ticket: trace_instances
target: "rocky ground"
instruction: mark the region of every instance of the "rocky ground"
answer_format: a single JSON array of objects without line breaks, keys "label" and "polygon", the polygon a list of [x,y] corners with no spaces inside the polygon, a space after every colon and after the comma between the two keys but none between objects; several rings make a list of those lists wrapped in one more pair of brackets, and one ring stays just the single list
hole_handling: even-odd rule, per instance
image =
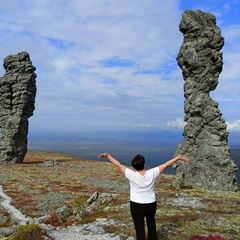
[{"label": "rocky ground", "polygon": [[[83,239],[105,239],[133,239],[134,229],[129,211],[129,189],[128,182],[112,164],[104,162],[83,159],[75,156],[64,154],[40,152],[29,152],[26,156],[23,164],[2,164],[0,170],[0,183],[5,195],[0,195],[0,203],[6,202],[6,196],[12,199],[11,206],[18,211],[13,214],[11,208],[4,206],[0,207],[0,236],[4,237],[9,235],[28,219],[34,219],[47,233],[50,239],[72,240]],[[155,184],[158,204],[156,219],[159,239],[180,240],[187,240],[196,235],[222,237],[222,239],[240,239],[240,192],[217,192],[188,188],[177,189],[171,186],[174,175],[162,175]],[[51,162],[53,166],[47,165]]]}]

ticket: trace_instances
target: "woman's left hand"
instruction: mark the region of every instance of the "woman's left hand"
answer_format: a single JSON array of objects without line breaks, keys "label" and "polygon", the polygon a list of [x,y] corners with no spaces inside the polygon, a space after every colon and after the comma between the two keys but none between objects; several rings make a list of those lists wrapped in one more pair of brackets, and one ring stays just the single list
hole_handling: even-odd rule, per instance
[{"label": "woman's left hand", "polygon": [[189,162],[189,159],[185,157],[182,155],[178,155],[179,160],[186,161],[184,162]]}]

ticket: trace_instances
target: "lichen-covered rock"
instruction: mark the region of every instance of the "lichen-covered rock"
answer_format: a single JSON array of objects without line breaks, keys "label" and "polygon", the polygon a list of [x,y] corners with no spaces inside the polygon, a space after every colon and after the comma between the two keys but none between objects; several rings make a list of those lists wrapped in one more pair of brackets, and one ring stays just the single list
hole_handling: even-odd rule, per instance
[{"label": "lichen-covered rock", "polygon": [[35,106],[36,86],[36,74],[33,72],[37,69],[32,64],[29,54],[25,52],[22,52],[15,55],[11,55],[5,58],[3,65],[6,71],[5,75],[0,78],[0,127],[2,132],[2,136],[0,142],[0,162],[8,162],[19,163],[23,162],[24,157],[27,151],[28,119],[31,115],[32,117]]},{"label": "lichen-covered rock", "polygon": [[177,58],[178,64],[182,71],[184,82],[184,90],[185,102],[184,106],[186,123],[183,134],[184,138],[177,148],[174,154],[183,154],[190,159],[189,164],[183,164],[179,161],[174,167],[176,168],[176,179],[173,184],[176,186],[193,186],[208,189],[216,190],[233,191],[237,190],[237,186],[236,175],[237,167],[230,158],[230,150],[228,144],[228,135],[227,126],[218,107],[218,103],[210,98],[209,92],[215,89],[218,84],[218,78],[223,66],[221,49],[224,44],[224,39],[221,35],[221,30],[217,27],[215,16],[209,13],[203,12],[199,10],[193,11],[188,10],[183,13],[179,27],[184,36],[184,39]]}]

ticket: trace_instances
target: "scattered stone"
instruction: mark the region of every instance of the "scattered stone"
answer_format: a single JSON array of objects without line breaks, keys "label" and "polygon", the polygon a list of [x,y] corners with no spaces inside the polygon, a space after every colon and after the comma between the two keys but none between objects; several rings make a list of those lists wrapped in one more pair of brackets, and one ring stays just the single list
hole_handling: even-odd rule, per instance
[{"label": "scattered stone", "polygon": [[98,192],[95,192],[87,201],[88,204],[91,204],[97,200],[98,196]]},{"label": "scattered stone", "polygon": [[174,206],[190,207],[196,209],[206,208],[205,207],[205,206],[201,201],[199,198],[195,197],[190,197],[186,195],[182,194],[178,198],[174,198],[172,201],[168,201],[168,203]]},{"label": "scattered stone", "polygon": [[[78,206],[73,207],[72,211],[74,215],[75,215],[77,219],[83,219],[87,216],[92,213],[96,210],[100,208],[105,203],[111,202],[115,195],[108,193],[95,192],[94,194],[89,197],[86,201],[84,201]],[[105,209],[106,211],[106,207],[104,206],[103,210]]]},{"label": "scattered stone", "polygon": [[162,240],[168,240],[168,236],[170,231],[172,231],[176,230],[178,226],[177,225],[176,223],[170,222],[165,223],[167,224],[162,225],[160,229],[157,232],[157,239]]},{"label": "scattered stone", "polygon": [[57,209],[56,208],[56,213],[59,217],[62,221],[63,220],[67,219],[70,215],[70,211],[68,207],[66,206],[62,206],[64,207],[61,207]]},{"label": "scattered stone", "polygon": [[0,228],[0,239],[11,236],[17,229],[17,226],[16,225],[12,225],[14,226]]},{"label": "scattered stone", "polygon": [[230,157],[230,149],[228,145],[228,136],[227,125],[218,107],[218,103],[210,98],[210,92],[217,88],[219,74],[221,73],[223,64],[221,50],[224,44],[224,39],[221,35],[221,31],[216,24],[216,19],[214,15],[199,10],[195,11],[188,10],[183,13],[179,27],[184,36],[184,39],[177,58],[178,64],[182,71],[184,82],[184,90],[185,102],[184,106],[186,123],[183,134],[184,138],[175,151],[175,155],[182,154],[190,159],[188,164],[178,161],[174,166],[176,169],[176,178],[173,185],[177,187],[197,187],[210,190],[237,191],[238,188],[236,175],[237,167]]},{"label": "scattered stone", "polygon": [[60,161],[50,159],[46,159],[42,164],[43,167],[51,167],[58,166],[62,166],[62,163],[58,162]]},{"label": "scattered stone", "polygon": [[125,240],[134,240],[134,237],[130,236]]},{"label": "scattered stone", "polygon": [[2,214],[1,213],[0,211],[0,225],[2,225],[7,222],[8,218],[9,217],[7,217]]},{"label": "scattered stone", "polygon": [[[55,229],[51,228],[46,230],[47,234],[48,234],[56,240],[70,240],[68,239],[75,240],[81,239],[90,240],[99,240],[97,239],[106,240],[121,240],[121,236],[109,233],[103,228],[105,227],[109,227],[118,225],[124,223],[110,219],[102,218],[100,218],[95,221],[91,223],[87,224],[78,225],[74,226],[70,226],[66,228],[61,228]],[[133,240],[134,238],[130,236],[129,237],[125,236],[127,240]]]}]

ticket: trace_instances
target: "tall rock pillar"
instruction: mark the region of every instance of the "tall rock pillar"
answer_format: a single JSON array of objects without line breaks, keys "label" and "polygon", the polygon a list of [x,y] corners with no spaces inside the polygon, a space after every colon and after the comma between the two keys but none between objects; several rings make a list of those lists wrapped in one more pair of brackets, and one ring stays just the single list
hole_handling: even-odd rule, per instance
[{"label": "tall rock pillar", "polygon": [[5,162],[22,163],[27,150],[28,121],[28,118],[33,115],[33,112],[35,107],[36,85],[36,74],[33,72],[37,69],[32,65],[29,54],[25,52],[20,53],[15,55],[11,55],[5,58],[3,65],[6,71],[5,75],[0,78],[0,126],[2,134],[0,141],[0,162]]},{"label": "tall rock pillar", "polygon": [[175,154],[182,154],[190,159],[189,164],[183,164],[179,161],[174,167],[176,168],[176,178],[174,182],[174,186],[193,186],[211,190],[236,191],[237,187],[236,175],[237,167],[230,158],[230,150],[228,144],[228,135],[227,126],[218,107],[218,103],[210,98],[209,93],[217,88],[219,74],[221,73],[223,64],[221,50],[224,44],[224,39],[221,35],[221,30],[217,27],[215,16],[211,14],[199,10],[195,11],[184,11],[179,27],[184,36],[184,39],[177,58],[178,64],[182,71],[184,81],[184,92],[185,100],[184,104],[185,118],[186,123],[183,134],[184,138],[177,148]]}]

